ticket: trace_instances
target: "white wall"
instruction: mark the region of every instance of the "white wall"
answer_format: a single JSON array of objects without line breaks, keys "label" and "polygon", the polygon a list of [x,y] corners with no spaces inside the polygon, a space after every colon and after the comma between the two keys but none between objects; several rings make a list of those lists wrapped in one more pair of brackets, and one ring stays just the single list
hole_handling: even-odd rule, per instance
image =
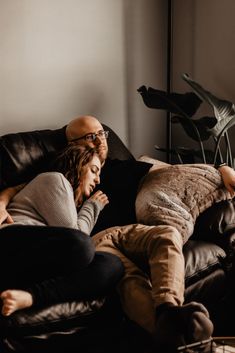
[{"label": "white wall", "polygon": [[125,60],[123,40],[123,2],[114,0],[19,0],[0,0],[0,128],[1,134],[14,131],[43,128],[54,128],[62,126],[76,116],[84,114],[95,114],[102,122],[110,124],[126,141],[126,109],[125,86]]},{"label": "white wall", "polygon": [[84,114],[93,114],[115,130],[136,156],[142,153],[155,154],[154,143],[165,145],[165,113],[147,109],[136,89],[143,84],[159,88],[165,88],[165,22],[166,0],[5,0],[0,0],[0,134],[35,129],[61,127],[74,117]]}]

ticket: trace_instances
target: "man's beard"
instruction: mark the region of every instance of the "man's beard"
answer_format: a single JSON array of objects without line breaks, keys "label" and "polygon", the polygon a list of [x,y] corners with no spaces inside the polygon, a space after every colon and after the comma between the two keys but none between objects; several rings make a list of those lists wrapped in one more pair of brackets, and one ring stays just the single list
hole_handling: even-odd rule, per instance
[{"label": "man's beard", "polygon": [[108,153],[108,151],[107,147],[104,146],[100,146],[98,149],[99,153],[102,163],[104,163],[107,157]]}]

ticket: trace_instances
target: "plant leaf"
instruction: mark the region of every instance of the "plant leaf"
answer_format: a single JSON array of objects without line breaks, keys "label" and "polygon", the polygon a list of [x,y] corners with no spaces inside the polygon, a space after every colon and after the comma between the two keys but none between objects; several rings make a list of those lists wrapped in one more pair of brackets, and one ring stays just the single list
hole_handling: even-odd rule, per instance
[{"label": "plant leaf", "polygon": [[235,124],[235,115],[234,115],[223,119],[217,122],[215,126],[211,129],[208,130],[210,134],[216,137],[219,137],[222,133],[222,135],[231,127]]},{"label": "plant leaf", "polygon": [[[214,126],[216,123],[216,119],[213,117],[203,117],[199,119],[195,120],[186,118],[181,116],[175,116],[171,118],[172,123],[180,122],[187,135],[196,141],[204,141],[209,139],[211,135],[211,131],[210,128]],[[198,133],[196,131],[197,129]]]},{"label": "plant leaf", "polygon": [[190,78],[188,74],[184,73],[182,77],[194,90],[199,97],[203,100],[209,104],[210,104],[214,111],[215,117],[217,120],[217,124],[210,130],[212,135],[217,136],[219,136],[222,132],[227,124],[228,124],[230,120],[233,120],[235,113],[235,105],[231,102],[217,98],[217,97],[208,91],[206,90],[199,84],[195,81]]},{"label": "plant leaf", "polygon": [[163,91],[149,87],[148,89],[143,85],[137,90],[141,95],[146,106],[150,108],[157,109],[161,109],[166,110],[172,113],[177,114],[183,115],[189,117],[193,116],[199,107],[202,102],[194,92],[188,92],[183,94],[177,93],[167,93]]}]

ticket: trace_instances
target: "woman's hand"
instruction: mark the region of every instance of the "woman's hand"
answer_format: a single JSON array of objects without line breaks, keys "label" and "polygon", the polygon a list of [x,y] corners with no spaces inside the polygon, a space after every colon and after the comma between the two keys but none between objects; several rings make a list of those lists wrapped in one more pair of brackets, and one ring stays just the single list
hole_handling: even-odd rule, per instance
[{"label": "woman's hand", "polygon": [[7,207],[11,199],[27,184],[20,184],[20,185],[12,187],[7,188],[1,191],[0,194],[0,225],[4,223],[6,223],[10,224],[14,222],[12,218],[8,212],[7,211]]},{"label": "woman's hand", "polygon": [[109,203],[109,201],[107,195],[105,194],[100,190],[97,191],[88,199],[98,201],[103,207]]},{"label": "woman's hand", "polygon": [[5,203],[4,203],[0,201],[0,225],[4,223],[10,224],[14,222],[12,218],[8,212],[7,212],[6,208]]},{"label": "woman's hand", "polygon": [[218,169],[221,174],[223,181],[224,184],[226,188],[229,192],[232,198],[233,197],[235,196],[235,170],[228,166],[223,166]]}]

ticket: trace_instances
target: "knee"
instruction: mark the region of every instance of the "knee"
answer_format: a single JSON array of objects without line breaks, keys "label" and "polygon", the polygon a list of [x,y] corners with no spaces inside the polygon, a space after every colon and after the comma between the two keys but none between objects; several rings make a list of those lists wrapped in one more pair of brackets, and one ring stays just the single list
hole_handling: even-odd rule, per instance
[{"label": "knee", "polygon": [[75,270],[78,265],[79,269],[82,266],[86,267],[85,266],[89,265],[92,261],[94,257],[95,253],[95,249],[90,237],[80,231],[71,229],[67,236],[67,244],[69,256],[70,256],[73,262],[73,258],[74,260],[74,264]]},{"label": "knee", "polygon": [[153,233],[150,240],[151,241],[151,245],[152,247],[156,246],[158,247],[162,245],[173,246],[181,249],[183,246],[183,238],[182,236],[176,228],[172,226],[167,226],[163,225],[161,226],[157,226],[152,229]]},{"label": "knee", "polygon": [[96,260],[96,272],[98,277],[99,275],[99,281],[101,281],[104,285],[113,286],[120,281],[120,280],[124,274],[124,267],[120,259],[115,255],[106,252],[98,251],[97,251],[95,256]]}]

